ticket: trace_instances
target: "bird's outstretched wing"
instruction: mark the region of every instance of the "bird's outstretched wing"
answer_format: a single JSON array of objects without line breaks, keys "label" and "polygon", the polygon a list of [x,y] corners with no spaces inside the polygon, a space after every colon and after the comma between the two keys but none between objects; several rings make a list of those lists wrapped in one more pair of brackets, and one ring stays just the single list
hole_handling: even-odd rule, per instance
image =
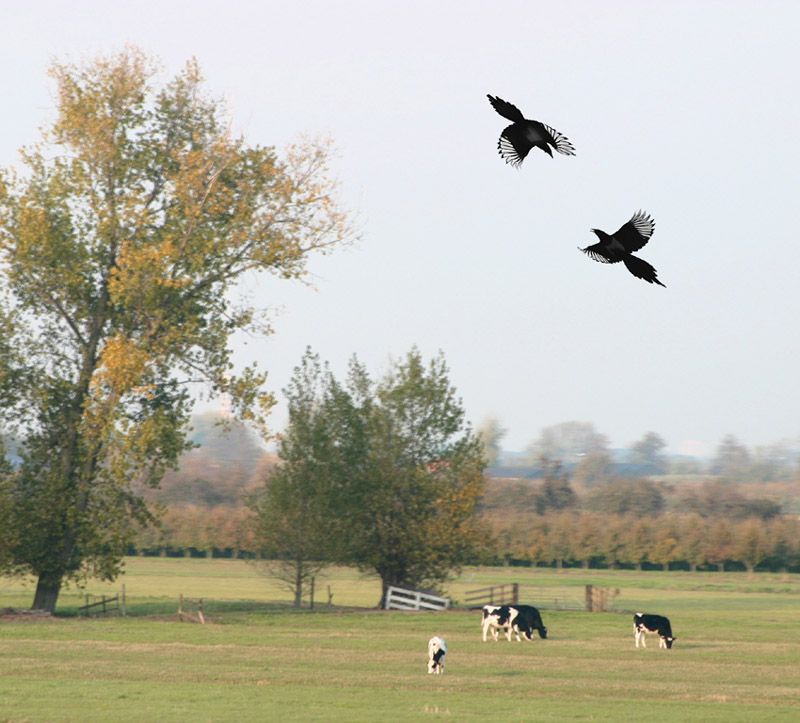
[{"label": "bird's outstretched wing", "polygon": [[602,241],[587,247],[579,249],[594,260],[601,263],[610,264],[616,263],[622,259],[622,256],[618,255],[610,255],[607,249],[607,244]]},{"label": "bird's outstretched wing", "polygon": [[551,135],[551,143],[554,147],[556,151],[562,154],[574,156],[575,155],[575,150],[572,144],[565,136],[554,129],[544,124],[541,124],[546,131]]},{"label": "bird's outstretched wing", "polygon": [[634,252],[644,247],[648,242],[653,233],[655,226],[654,220],[646,213],[640,210],[633,215],[631,219],[618,230],[613,236],[624,248],[629,253]]},{"label": "bird's outstretched wing", "polygon": [[498,151],[501,157],[509,164],[518,168],[533,146],[523,135],[519,130],[519,126],[514,125],[510,125],[502,132],[498,142]]},{"label": "bird's outstretched wing", "polygon": [[516,106],[501,99],[487,94],[487,97],[495,110],[502,116],[514,122],[521,122],[525,120],[523,114]]}]

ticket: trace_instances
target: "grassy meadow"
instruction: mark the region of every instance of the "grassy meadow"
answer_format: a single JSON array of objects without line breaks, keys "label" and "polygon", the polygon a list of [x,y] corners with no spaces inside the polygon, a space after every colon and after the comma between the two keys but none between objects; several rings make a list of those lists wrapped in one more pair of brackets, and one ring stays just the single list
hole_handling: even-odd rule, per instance
[{"label": "grassy meadow", "polygon": [[[448,588],[457,602],[468,589],[512,581],[533,585],[597,585],[620,588],[615,608],[669,615],[677,640],[672,650],[661,650],[652,635],[645,650],[634,647],[630,614],[542,611],[549,640],[481,642],[478,612],[460,609],[442,613],[399,613],[363,609],[378,601],[378,582],[338,568],[317,581],[319,611],[290,612],[285,605],[290,596],[245,563],[229,560],[130,558],[125,576],[113,584],[90,584],[88,593],[113,595],[125,582],[129,617],[85,620],[74,615],[84,593],[69,590],[62,594],[59,617],[42,621],[0,616],[0,721],[416,721],[437,718],[490,721],[642,720],[663,721],[792,721],[800,719],[800,575],[685,573],[480,568],[468,570]],[[32,583],[0,577],[0,607],[28,607],[32,598]],[[209,625],[176,622],[177,596],[205,597]],[[435,633],[448,642],[445,676],[426,675],[426,642]],[[333,607],[326,606],[328,584],[333,594]]]}]

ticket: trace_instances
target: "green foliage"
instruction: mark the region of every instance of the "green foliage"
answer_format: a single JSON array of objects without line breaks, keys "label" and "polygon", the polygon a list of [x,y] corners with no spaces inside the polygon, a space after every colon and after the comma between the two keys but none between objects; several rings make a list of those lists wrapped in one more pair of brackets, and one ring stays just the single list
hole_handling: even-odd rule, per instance
[{"label": "green foliage", "polygon": [[6,447],[2,435],[0,435],[0,570],[7,568],[13,559],[12,551],[16,541],[16,533],[12,524],[13,500],[11,494],[14,479],[12,468],[6,457]]},{"label": "green foliage", "polygon": [[312,578],[334,558],[338,524],[336,518],[331,515],[332,505],[339,491],[343,461],[335,400],[336,384],[327,367],[323,367],[318,356],[307,349],[288,386],[284,391],[288,399],[289,423],[279,442],[278,452],[281,462],[269,474],[262,491],[252,496],[250,503],[256,515],[256,537],[259,542],[259,552],[270,561],[258,564],[270,575],[284,582],[293,593],[295,608],[300,606],[304,590]]},{"label": "green foliage", "polygon": [[346,384],[340,384],[314,354],[308,350],[287,392],[290,404],[290,422],[278,452],[284,463],[268,482],[256,506],[261,537],[269,553],[295,563],[326,559],[355,564],[380,576],[384,592],[389,585],[433,588],[447,578],[451,571],[477,553],[485,536],[477,520],[477,502],[483,490],[484,459],[481,442],[464,423],[464,410],[448,379],[448,370],[441,355],[425,365],[418,351],[414,348],[402,361],[395,362],[384,378],[375,383],[356,359],[351,360]]},{"label": "green foliage", "polygon": [[223,105],[205,96],[196,62],[161,87],[155,82],[155,65],[140,51],[130,47],[118,55],[81,66],[54,64],[51,73],[57,87],[57,114],[40,143],[22,152],[28,173],[0,172],[0,385],[3,424],[24,439],[23,462],[14,481],[14,568],[40,577],[34,607],[53,610],[62,581],[92,575],[113,578],[136,524],[147,524],[151,514],[131,485],[154,486],[188,448],[184,429],[191,406],[190,385],[200,382],[208,395],[228,393],[233,413],[260,425],[274,400],[262,388],[265,375],[252,366],[233,376],[229,336],[237,330],[267,331],[268,319],[248,303],[233,304],[230,291],[244,272],[264,272],[300,280],[308,255],[346,242],[352,231],[331,196],[335,186],[326,176],[326,144],[304,143],[289,148],[281,157],[273,148],[251,147],[229,135]]}]

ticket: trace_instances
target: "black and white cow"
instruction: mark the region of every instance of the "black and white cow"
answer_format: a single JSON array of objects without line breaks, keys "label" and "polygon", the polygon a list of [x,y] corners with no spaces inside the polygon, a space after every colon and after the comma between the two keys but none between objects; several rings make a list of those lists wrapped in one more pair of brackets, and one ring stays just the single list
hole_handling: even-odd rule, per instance
[{"label": "black and white cow", "polygon": [[538,610],[532,606],[522,605],[505,605],[501,606],[489,605],[484,605],[482,622],[483,640],[486,641],[487,632],[491,630],[494,641],[498,640],[498,630],[505,630],[507,639],[510,643],[512,632],[516,635],[517,641],[521,641],[520,633],[528,640],[532,640],[532,633],[535,628],[541,638],[546,638],[547,630],[543,624]]},{"label": "black and white cow", "polygon": [[671,625],[669,620],[665,617],[658,615],[635,613],[633,622],[636,647],[638,648],[641,639],[642,647],[646,647],[645,634],[657,634],[659,637],[659,648],[664,647],[670,650],[675,639],[672,634]]},{"label": "black and white cow", "polygon": [[428,674],[436,673],[437,674],[444,674],[444,662],[447,651],[447,647],[444,639],[438,636],[433,636],[428,643]]},{"label": "black and white cow", "polygon": [[[488,604],[483,606],[482,631],[483,637],[483,641],[487,641],[487,633],[490,629],[495,642],[498,638],[498,630],[505,630],[509,643],[511,640],[512,629],[518,613],[516,609],[505,605],[501,606],[491,605]],[[519,636],[517,633],[517,638],[519,641]]]},{"label": "black and white cow", "polygon": [[516,625],[523,633],[528,640],[532,639],[533,630],[537,631],[540,638],[546,639],[547,635],[547,629],[544,625],[540,614],[537,608],[527,605],[516,605],[515,607],[518,611],[518,615],[516,621]]}]

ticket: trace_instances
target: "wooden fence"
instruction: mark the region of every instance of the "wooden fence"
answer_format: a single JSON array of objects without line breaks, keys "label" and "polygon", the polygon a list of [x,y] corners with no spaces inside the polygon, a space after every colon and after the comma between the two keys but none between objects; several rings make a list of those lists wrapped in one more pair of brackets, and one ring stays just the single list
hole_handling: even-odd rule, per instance
[{"label": "wooden fence", "polygon": [[519,603],[519,591],[520,587],[519,583],[510,583],[508,584],[499,585],[468,591],[465,595],[465,601],[468,606],[472,608],[479,608],[486,604],[497,605],[515,605]]},{"label": "wooden fence", "polygon": [[[204,625],[205,621],[203,613],[203,599],[196,600],[185,598],[181,593],[179,600],[179,608],[177,614],[179,620],[199,623]],[[185,605],[189,610],[184,610]]]},{"label": "wooden fence", "polygon": [[531,604],[540,609],[559,610],[575,610],[593,612],[609,611],[613,609],[613,598],[619,594],[619,589],[612,590],[591,585],[581,586],[541,586],[521,585],[516,582],[467,591],[465,595],[465,603],[472,609],[479,608],[486,604],[499,605]]},{"label": "wooden fence", "polygon": [[446,609],[450,606],[450,602],[449,598],[443,598],[427,593],[390,586],[387,591],[385,605],[385,609],[404,610],[442,610]]},{"label": "wooden fence", "polygon": [[113,612],[117,615],[126,616],[126,607],[125,586],[122,585],[121,592],[112,597],[103,595],[97,601],[96,596],[87,594],[86,597],[86,604],[78,608],[78,614],[90,615],[95,617]]}]

